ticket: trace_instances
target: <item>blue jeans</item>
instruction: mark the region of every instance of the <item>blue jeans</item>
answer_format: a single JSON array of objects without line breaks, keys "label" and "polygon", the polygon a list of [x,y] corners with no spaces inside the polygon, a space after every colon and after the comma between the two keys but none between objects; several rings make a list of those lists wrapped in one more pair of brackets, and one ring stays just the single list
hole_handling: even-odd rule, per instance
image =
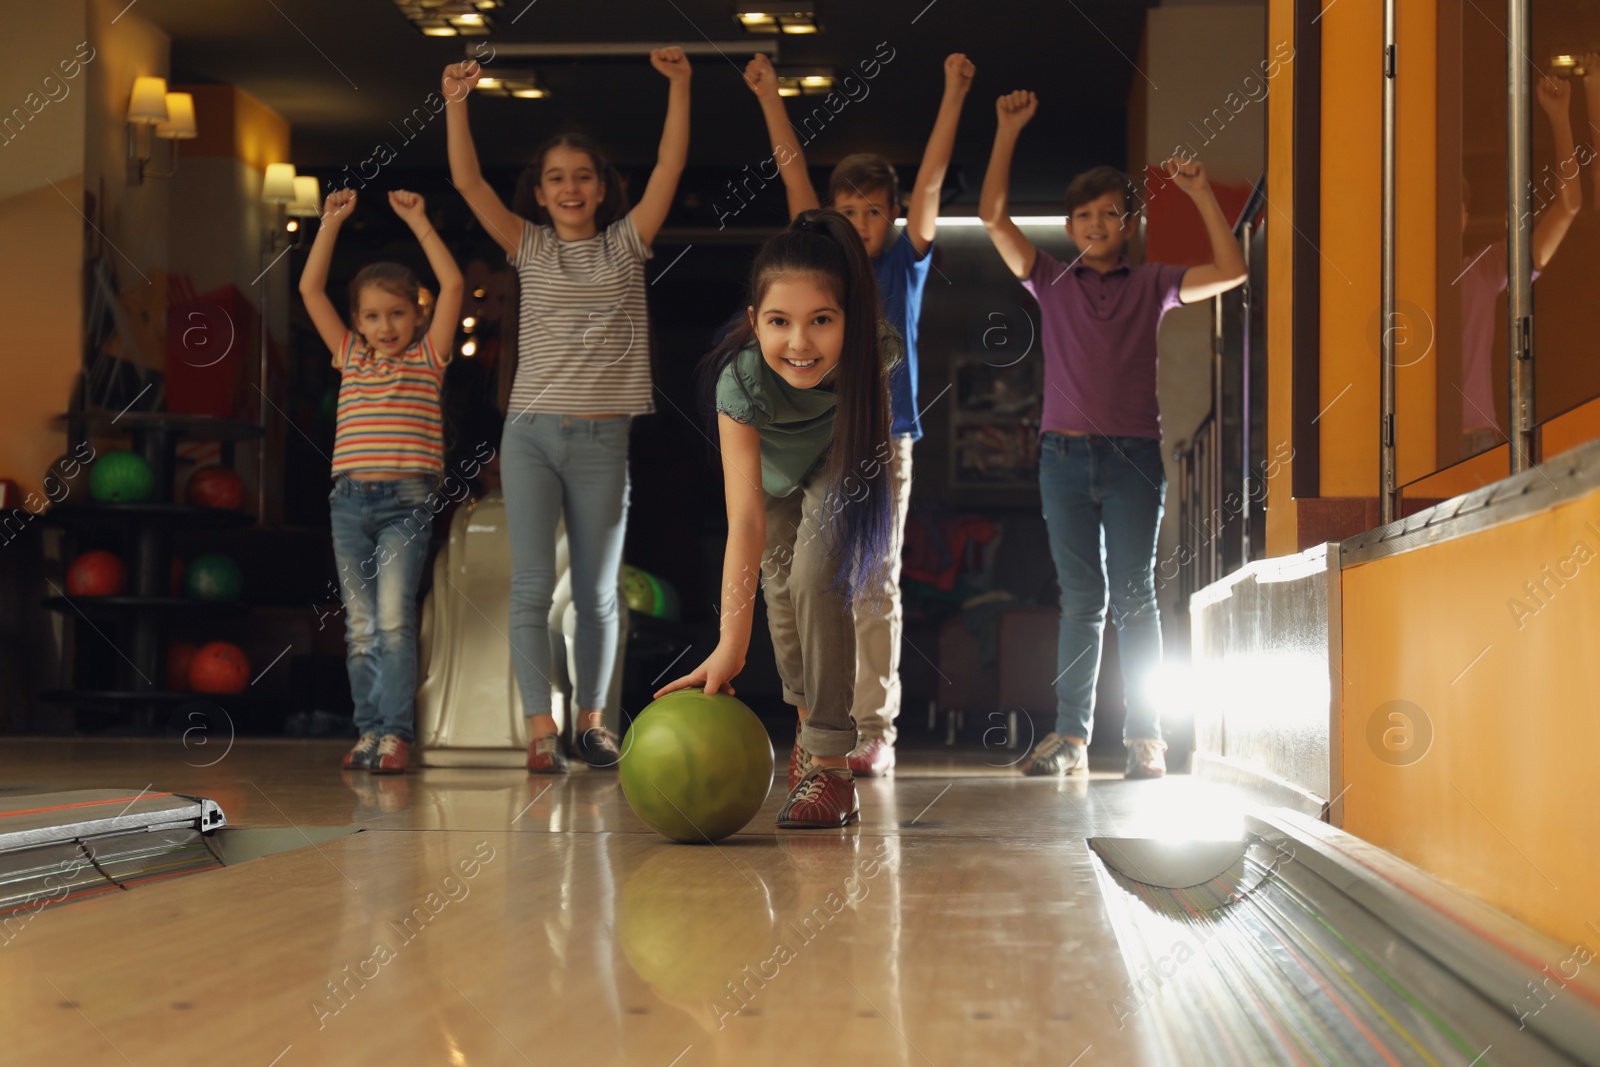
[{"label": "blue jeans", "polygon": [[618,578],[624,542],[629,486],[627,463],[630,417],[591,418],[545,413],[524,413],[505,422],[501,448],[501,474],[512,556],[510,631],[513,665],[526,716],[552,714],[552,655],[548,620],[556,584],[556,527],[564,512],[569,546],[573,601],[577,611],[575,700],[578,708],[603,709],[615,663],[619,629]]},{"label": "blue jeans", "polygon": [[1154,583],[1155,552],[1167,488],[1159,441],[1147,438],[1084,436],[1045,433],[1041,445],[1040,490],[1060,592],[1056,733],[1090,740],[1108,596],[1117,631],[1127,710],[1123,740],[1160,739],[1159,711],[1148,696],[1148,684],[1162,660],[1162,639]]},{"label": "blue jeans", "polygon": [[360,733],[394,734],[409,742],[414,738],[414,702],[417,683],[417,591],[429,548],[434,512],[429,504],[437,483],[432,476],[412,476],[390,480],[364,481],[338,476],[330,496],[333,542],[346,621],[348,671],[354,703],[354,721]]}]

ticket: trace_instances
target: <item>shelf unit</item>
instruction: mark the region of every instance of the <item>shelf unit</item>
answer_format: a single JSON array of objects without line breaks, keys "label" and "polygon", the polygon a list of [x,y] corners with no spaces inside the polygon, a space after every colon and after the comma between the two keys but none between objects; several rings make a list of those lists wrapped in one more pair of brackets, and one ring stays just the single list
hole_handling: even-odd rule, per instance
[{"label": "shelf unit", "polygon": [[262,437],[262,427],[239,421],[206,416],[157,413],[69,413],[58,417],[73,447],[86,438],[127,434],[131,450],[141,455],[153,471],[155,487],[152,500],[140,503],[104,503],[72,498],[52,507],[44,518],[68,529],[68,559],[74,558],[86,534],[110,529],[120,542],[129,577],[127,594],[103,597],[68,597],[64,589],[54,588],[42,605],[106,636],[120,654],[113,687],[53,689],[39,693],[41,699],[79,709],[112,710],[140,726],[152,726],[156,713],[187,700],[204,699],[225,704],[242,698],[167,690],[164,679],[164,641],[169,622],[181,617],[235,615],[249,611],[245,602],[206,600],[170,595],[171,565],[176,529],[247,527],[257,520],[247,511],[202,507],[174,503],[178,442],[204,440],[220,442],[222,466],[234,467],[234,445]]}]

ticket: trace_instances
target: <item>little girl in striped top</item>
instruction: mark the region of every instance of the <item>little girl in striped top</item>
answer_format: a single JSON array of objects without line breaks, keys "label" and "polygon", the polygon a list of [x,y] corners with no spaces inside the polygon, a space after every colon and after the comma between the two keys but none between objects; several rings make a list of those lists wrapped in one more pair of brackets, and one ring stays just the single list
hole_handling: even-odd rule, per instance
[{"label": "little girl in striped top", "polygon": [[304,305],[341,374],[330,499],[334,548],[347,624],[347,664],[360,740],[344,757],[343,768],[382,774],[404,772],[414,734],[413,719],[417,669],[416,595],[429,544],[433,511],[428,505],[443,468],[439,391],[451,351],[464,285],[457,264],[428,221],[422,196],[402,190],[389,193],[389,203],[417,236],[440,287],[429,316],[416,275],[401,263],[381,262],[366,266],[350,283],[350,325],[343,321],[326,294],[327,276],[339,228],[355,206],[356,192],[347,188],[330,194],[299,285]]}]

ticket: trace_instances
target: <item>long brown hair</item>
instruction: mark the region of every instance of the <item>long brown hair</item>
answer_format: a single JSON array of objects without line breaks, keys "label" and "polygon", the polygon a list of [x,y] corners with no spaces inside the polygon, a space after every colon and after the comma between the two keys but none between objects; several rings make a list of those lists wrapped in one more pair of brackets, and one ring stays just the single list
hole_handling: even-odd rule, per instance
[{"label": "long brown hair", "polygon": [[[892,355],[881,330],[879,296],[871,262],[853,224],[833,208],[803,211],[788,227],[765,243],[751,268],[748,304],[758,312],[770,286],[781,277],[799,275],[814,277],[840,300],[844,314],[844,341],[835,379],[836,408],[833,437],[821,474],[827,488],[826,498],[837,517],[815,516],[838,563],[835,584],[852,602],[878,593],[892,544],[892,509],[889,490],[890,420],[888,377]],[[739,324],[716,345],[704,362],[702,388],[713,397],[717,380],[742,350],[758,342],[749,316],[741,316]]]},{"label": "long brown hair", "polygon": [[520,174],[513,201],[513,211],[541,225],[551,225],[551,219],[547,210],[538,203],[535,191],[540,185],[547,155],[556,148],[564,147],[583,152],[589,156],[598,177],[605,187],[605,192],[596,210],[595,219],[597,231],[602,231],[626,214],[628,209],[624,179],[594,138],[579,132],[567,132],[550,137],[536,149],[533,162]]}]

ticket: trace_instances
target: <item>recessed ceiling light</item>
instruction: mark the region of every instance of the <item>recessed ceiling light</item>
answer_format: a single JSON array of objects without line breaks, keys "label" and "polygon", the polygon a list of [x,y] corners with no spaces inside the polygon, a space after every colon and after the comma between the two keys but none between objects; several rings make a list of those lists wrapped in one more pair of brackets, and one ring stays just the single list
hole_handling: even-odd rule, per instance
[{"label": "recessed ceiling light", "polygon": [[788,34],[814,34],[820,32],[821,26],[813,9],[769,9],[749,7],[740,7],[733,16],[747,33],[763,35]]},{"label": "recessed ceiling light", "polygon": [[779,92],[781,96],[812,95],[825,95],[833,90],[836,80],[833,70],[826,68],[813,68],[809,70],[785,70],[780,68],[777,73]]},{"label": "recessed ceiling light", "polygon": [[549,90],[542,84],[536,70],[526,67],[503,67],[497,64],[495,75],[482,77],[477,84],[477,91],[488,96],[509,97],[521,99],[544,99],[550,96]]},{"label": "recessed ceiling light", "polygon": [[423,35],[432,37],[483,36],[491,32],[494,25],[486,13],[502,7],[502,0],[394,0],[396,7]]}]

